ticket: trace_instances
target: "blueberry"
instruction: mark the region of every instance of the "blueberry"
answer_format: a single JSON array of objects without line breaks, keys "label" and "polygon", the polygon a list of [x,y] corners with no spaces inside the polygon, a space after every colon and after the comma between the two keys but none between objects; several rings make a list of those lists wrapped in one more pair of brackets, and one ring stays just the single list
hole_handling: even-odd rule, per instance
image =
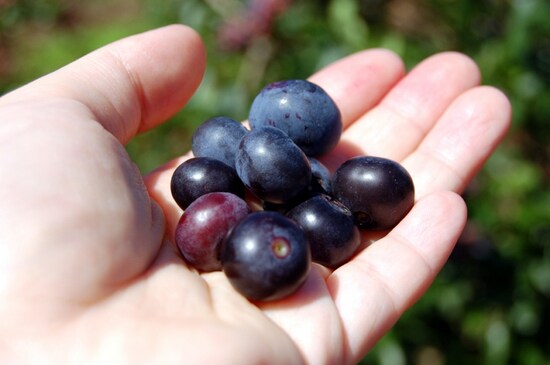
[{"label": "blueberry", "polygon": [[311,168],[307,157],[285,133],[275,127],[263,127],[252,130],[241,139],[236,157],[236,172],[244,184],[259,198],[274,203],[283,203],[291,201],[297,197],[309,186],[311,179]]},{"label": "blueberry", "polygon": [[262,211],[250,214],[236,225],[223,242],[221,246],[220,257],[223,269],[230,282],[236,290],[251,300],[258,301],[270,301],[280,299],[291,294],[301,286],[305,280],[309,271],[311,259],[309,247],[304,233],[297,224],[279,213]]},{"label": "blueberry", "polygon": [[315,156],[325,154],[335,147],[339,140],[343,129],[340,112],[337,106],[327,93],[319,86],[306,80],[286,80],[269,84],[261,90],[254,100],[249,111],[249,122],[252,130],[263,126],[272,126],[283,130],[308,156]]},{"label": "blueberry", "polygon": [[309,199],[290,210],[287,214],[287,216],[297,222],[304,231],[309,242],[313,261],[328,267],[337,267],[346,262],[350,259],[357,249],[360,243],[360,234],[359,230],[355,224],[353,216],[351,212],[346,206],[327,195],[318,195]]},{"label": "blueberry", "polygon": [[331,189],[331,175],[328,169],[318,160],[312,157],[307,157],[310,163],[312,174],[311,181],[307,188],[292,200],[288,200],[282,203],[275,203],[268,201],[263,201],[263,210],[274,211],[285,214],[291,209],[314,196],[322,194],[323,195],[330,195]]},{"label": "blueberry", "polygon": [[172,175],[170,188],[173,198],[180,207],[184,209],[196,199],[205,194],[212,192],[229,192],[242,197],[244,196],[244,187],[234,169],[222,162],[218,160],[206,157],[196,157],[187,160],[178,166]]},{"label": "blueberry", "polygon": [[331,185],[331,181],[332,177],[330,172],[325,165],[315,158],[309,156],[309,160],[312,172],[312,177],[310,186],[310,190],[312,194],[325,194],[330,195],[332,191]]},{"label": "blueberry", "polygon": [[231,167],[235,168],[235,156],[240,140],[247,132],[246,128],[240,123],[230,118],[221,116],[208,119],[201,124],[194,132],[192,138],[192,151],[195,157],[210,157],[222,161]]},{"label": "blueberry", "polygon": [[379,157],[369,156],[363,156],[350,159],[343,163],[334,173],[332,185],[333,195],[351,210],[359,227],[374,230],[384,230],[392,228],[409,212],[414,203],[414,185],[411,177],[405,168],[395,161]]}]

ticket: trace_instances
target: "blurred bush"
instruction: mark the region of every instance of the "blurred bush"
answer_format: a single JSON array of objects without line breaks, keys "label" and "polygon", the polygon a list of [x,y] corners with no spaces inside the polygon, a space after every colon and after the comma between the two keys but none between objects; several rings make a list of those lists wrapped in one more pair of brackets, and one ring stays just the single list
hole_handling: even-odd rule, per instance
[{"label": "blurred bush", "polygon": [[384,47],[396,51],[409,67],[435,52],[453,50],[465,52],[480,65],[485,84],[497,86],[506,92],[513,104],[513,126],[505,141],[491,158],[464,195],[469,207],[469,222],[460,242],[444,270],[424,297],[401,319],[363,361],[372,364],[498,364],[550,364],[550,192],[550,87],[550,2],[543,0],[323,0],[251,0],[247,2],[236,0],[99,0],[84,2],[66,0],[0,1],[0,94],[54,69],[108,42],[133,33],[173,22],[187,23],[202,35],[208,50],[208,69],[201,87],[185,109],[164,126],[140,136],[128,145],[128,150],[144,172],[188,150],[192,130],[203,120],[214,115],[225,115],[245,120],[251,99],[265,83],[284,78],[305,78],[320,67],[348,54],[365,48]]}]

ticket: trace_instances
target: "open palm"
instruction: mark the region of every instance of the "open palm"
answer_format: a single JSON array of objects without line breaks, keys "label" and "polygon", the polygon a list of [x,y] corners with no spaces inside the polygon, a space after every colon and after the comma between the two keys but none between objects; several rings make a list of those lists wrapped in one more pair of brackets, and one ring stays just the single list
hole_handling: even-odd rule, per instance
[{"label": "open palm", "polygon": [[407,73],[398,57],[385,50],[368,50],[339,60],[311,77],[338,102],[346,128],[340,145],[323,161],[333,168],[345,158],[359,153],[387,157],[401,162],[415,179],[417,202],[412,210],[398,226],[385,235],[365,236],[364,249],[348,263],[333,272],[315,264],[304,286],[289,299],[255,306],[234,291],[221,271],[200,275],[186,266],[172,245],[174,228],[181,212],[170,197],[169,182],[173,169],[187,157],[170,162],[143,178],[122,147],[136,134],[160,124],[181,108],[197,88],[205,68],[205,52],[199,37],[185,26],[174,25],[131,37],[107,46],[0,99],[0,363],[73,364],[351,364],[357,362],[416,300],[424,293],[448,257],[466,221],[466,208],[460,194],[505,134],[510,118],[510,107],[505,95],[493,88],[479,85],[479,71],[473,62],[461,54],[447,53],[432,56]]}]

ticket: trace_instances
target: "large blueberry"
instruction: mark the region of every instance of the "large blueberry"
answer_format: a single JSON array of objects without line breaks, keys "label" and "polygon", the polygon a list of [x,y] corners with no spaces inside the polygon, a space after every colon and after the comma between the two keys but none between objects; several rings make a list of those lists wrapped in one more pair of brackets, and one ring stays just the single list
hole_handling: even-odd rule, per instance
[{"label": "large blueberry", "polygon": [[331,150],[339,141],[342,131],[341,113],[335,103],[327,93],[319,86],[306,80],[297,80],[280,81],[272,83],[263,88],[253,101],[249,113],[249,122],[252,129],[264,126],[272,126],[282,130],[309,156],[321,155]]},{"label": "large blueberry", "polygon": [[221,245],[220,258],[224,272],[235,289],[251,300],[264,301],[280,299],[291,294],[301,286],[305,280],[309,271],[311,259],[309,247],[304,233],[295,222],[278,213],[263,211],[252,213],[238,223],[231,231]]},{"label": "large blueberry", "polygon": [[235,156],[240,140],[247,132],[246,128],[239,122],[227,117],[220,116],[208,119],[201,124],[195,131],[192,137],[192,152],[197,157],[210,157],[221,161],[231,167],[235,168]]},{"label": "large blueberry", "polygon": [[376,230],[384,230],[391,229],[401,221],[414,205],[415,197],[414,186],[412,178],[406,169],[396,161],[380,157],[370,156],[360,156],[345,161],[334,173],[332,184],[333,196],[346,205],[354,215],[357,225],[361,228]]},{"label": "large blueberry", "polygon": [[312,174],[309,162],[302,150],[282,131],[273,127],[263,127],[252,130],[241,139],[236,156],[236,171],[242,181],[256,196],[263,200],[274,203],[283,203],[292,201],[308,188]]},{"label": "large blueberry", "polygon": [[286,215],[298,223],[304,231],[309,242],[313,261],[329,267],[338,267],[350,259],[357,249],[360,243],[360,233],[354,222],[353,216],[350,210],[341,203],[327,195],[321,194],[313,197],[301,203],[289,211]]}]

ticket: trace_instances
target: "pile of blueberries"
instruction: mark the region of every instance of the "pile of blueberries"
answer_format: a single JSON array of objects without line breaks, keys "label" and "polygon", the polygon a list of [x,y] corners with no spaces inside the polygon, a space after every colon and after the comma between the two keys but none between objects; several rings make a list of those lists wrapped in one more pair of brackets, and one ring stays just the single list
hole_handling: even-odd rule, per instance
[{"label": "pile of blueberries", "polygon": [[198,127],[192,137],[192,151],[194,156],[177,167],[171,179],[171,190],[174,200],[184,211],[177,225],[175,235],[176,245],[187,262],[201,272],[222,270],[236,290],[252,301],[269,301],[284,298],[300,287],[306,279],[312,261],[333,269],[346,262],[356,253],[361,241],[360,230],[388,230],[395,226],[414,205],[414,186],[409,173],[397,162],[380,157],[360,156],[347,160],[332,174],[317,158],[331,151],[340,140],[343,128],[340,111],[328,94],[319,86],[306,80],[286,80],[272,83],[263,88],[253,101],[249,113],[249,129],[239,122],[227,117],[215,117],[207,120]]}]

